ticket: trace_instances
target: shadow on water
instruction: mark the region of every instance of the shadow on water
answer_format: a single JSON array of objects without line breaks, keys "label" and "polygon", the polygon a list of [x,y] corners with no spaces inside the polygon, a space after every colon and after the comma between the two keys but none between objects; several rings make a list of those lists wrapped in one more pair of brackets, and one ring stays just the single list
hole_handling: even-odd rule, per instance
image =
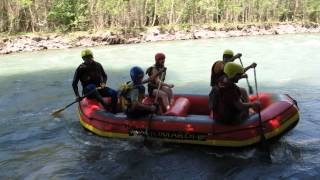
[{"label": "shadow on water", "polygon": [[[264,177],[261,179],[278,178],[307,177],[311,178],[316,177],[317,173],[313,174],[308,169],[319,170],[319,166],[313,164],[319,163],[319,158],[315,155],[319,150],[319,124],[316,120],[320,118],[319,111],[316,107],[320,105],[320,97],[319,88],[313,87],[306,89],[303,85],[291,81],[286,84],[258,87],[262,91],[288,93],[298,100],[301,114],[301,118],[297,127],[279,140],[271,145],[273,165],[262,163],[257,157],[257,148],[250,148],[241,150],[221,149],[209,147],[154,143],[146,147],[139,139],[131,141],[98,137],[89,132],[83,130],[75,114],[75,107],[65,110],[60,118],[49,117],[49,113],[53,110],[64,106],[74,100],[71,84],[74,69],[69,69],[54,71],[44,71],[7,77],[0,77],[0,95],[0,111],[1,115],[0,138],[0,169],[6,170],[0,174],[0,179],[10,177],[31,179],[40,178],[88,178],[103,179],[107,177],[111,179],[210,179],[216,177],[221,177],[235,179]],[[191,82],[175,88],[175,92],[205,94],[209,91],[208,85],[200,82]],[[115,71],[108,70],[110,87],[117,87],[119,83],[129,80],[128,69],[123,69]],[[181,78],[177,73],[173,77]]]}]

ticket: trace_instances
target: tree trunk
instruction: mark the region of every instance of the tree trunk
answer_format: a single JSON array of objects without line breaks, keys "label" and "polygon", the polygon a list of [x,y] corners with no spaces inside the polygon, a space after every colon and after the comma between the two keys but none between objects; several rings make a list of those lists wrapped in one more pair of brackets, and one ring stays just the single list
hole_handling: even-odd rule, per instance
[{"label": "tree trunk", "polygon": [[171,25],[173,22],[173,18],[174,8],[175,0],[172,0],[170,14],[169,24]]},{"label": "tree trunk", "polygon": [[157,12],[158,0],[155,0],[154,7],[154,16],[153,17],[152,26],[155,26],[155,24],[157,17]]},{"label": "tree trunk", "polygon": [[31,9],[31,4],[28,8],[29,10],[31,21],[31,27],[33,34],[35,31],[35,21],[34,23],[35,19],[34,21],[34,16]]}]

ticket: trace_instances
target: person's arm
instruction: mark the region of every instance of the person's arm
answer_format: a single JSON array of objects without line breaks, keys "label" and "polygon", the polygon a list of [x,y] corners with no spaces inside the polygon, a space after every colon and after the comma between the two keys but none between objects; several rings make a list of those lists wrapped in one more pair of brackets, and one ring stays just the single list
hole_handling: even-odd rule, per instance
[{"label": "person's arm", "polygon": [[157,86],[158,88],[159,86],[159,82],[160,84],[161,82],[160,87],[163,86],[165,86],[171,88],[175,87],[174,86],[173,84],[168,84],[160,80],[161,77],[158,75],[162,72],[165,73],[164,71],[167,69],[163,69],[159,71],[158,71],[154,69],[152,72],[152,74],[150,78],[149,78],[151,82],[153,80]]},{"label": "person's arm", "polygon": [[73,79],[72,85],[74,92],[76,96],[76,97],[80,97],[78,89],[78,83],[80,79],[80,68],[78,67],[75,72]]},{"label": "person's arm", "polygon": [[255,68],[257,65],[255,62],[253,63],[245,68],[244,67],[244,72],[248,71],[250,68]]},{"label": "person's arm", "polygon": [[150,77],[142,81],[142,84],[152,82],[150,81],[154,81],[157,85],[159,81],[160,80],[159,75],[161,72],[166,71],[166,68],[161,69],[163,70],[158,71],[154,68],[153,67],[150,71],[152,72],[149,74],[152,74],[148,76]]},{"label": "person's arm", "polygon": [[249,110],[247,109],[252,108],[256,111],[258,110],[259,107],[260,109],[260,103],[257,101],[253,102],[249,102],[245,103],[240,101],[236,101],[234,105],[240,110],[242,111],[245,110]]},{"label": "person's arm", "polygon": [[152,68],[151,73],[150,77],[149,75],[149,80],[151,81],[155,81],[157,84],[160,79],[159,74],[163,72],[164,71],[166,70],[164,69],[162,69],[158,71],[156,68]]},{"label": "person's arm", "polygon": [[140,102],[139,101],[139,90],[137,89],[133,89],[130,93],[130,98],[132,105],[131,109],[132,108],[134,110],[145,110],[150,112],[154,112],[156,109],[154,105],[146,105]]},{"label": "person's arm", "polygon": [[156,108],[154,105],[146,105],[140,102],[136,101],[134,102],[132,102],[132,109],[137,110],[137,109],[141,110],[145,110],[151,112],[155,112]]},{"label": "person's arm", "polygon": [[160,84],[161,82],[161,86],[165,86],[171,88],[175,87],[174,86],[173,84],[168,84],[161,81]]},{"label": "person's arm", "polygon": [[238,53],[230,59],[232,62],[236,59],[241,58],[242,54],[240,53]]}]

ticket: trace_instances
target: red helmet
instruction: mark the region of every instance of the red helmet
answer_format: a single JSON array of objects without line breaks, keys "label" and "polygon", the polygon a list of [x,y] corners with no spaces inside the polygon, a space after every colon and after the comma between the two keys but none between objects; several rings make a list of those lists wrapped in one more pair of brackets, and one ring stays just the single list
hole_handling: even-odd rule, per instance
[{"label": "red helmet", "polygon": [[165,59],[165,55],[162,53],[157,53],[155,56],[155,61],[165,60],[163,59]]}]

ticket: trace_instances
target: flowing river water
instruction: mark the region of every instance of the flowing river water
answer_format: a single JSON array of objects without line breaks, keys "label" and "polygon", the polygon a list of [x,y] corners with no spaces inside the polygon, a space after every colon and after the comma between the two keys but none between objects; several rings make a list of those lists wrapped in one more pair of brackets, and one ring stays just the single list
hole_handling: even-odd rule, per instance
[{"label": "flowing river water", "polygon": [[[258,158],[259,150],[254,147],[242,150],[219,149],[210,147],[154,143],[146,146],[139,140],[130,141],[98,137],[84,130],[79,123],[75,106],[65,110],[59,118],[50,117],[50,112],[73,101],[74,97],[71,85],[74,71],[81,62],[80,52],[83,48],[24,53],[0,56],[0,179],[189,179],[318,179],[320,174],[320,78],[320,34],[297,34],[293,35],[247,37],[178,41],[99,47],[92,48],[96,60],[103,65],[108,75],[108,85],[115,88],[122,82],[129,80],[129,68],[137,64],[145,69],[154,63],[153,59],[155,52],[163,52],[167,55],[166,64],[168,68],[167,81],[175,84],[174,92],[185,93],[208,94],[211,64],[216,60],[221,59],[222,53],[227,48],[243,54],[242,60],[245,65],[257,62],[257,78],[260,91],[289,94],[297,100],[300,108],[300,121],[296,127],[276,142],[270,145],[272,159],[272,163],[265,163]],[[253,73],[251,69],[248,73],[251,85],[254,86]],[[247,87],[243,79],[239,86]]]}]

